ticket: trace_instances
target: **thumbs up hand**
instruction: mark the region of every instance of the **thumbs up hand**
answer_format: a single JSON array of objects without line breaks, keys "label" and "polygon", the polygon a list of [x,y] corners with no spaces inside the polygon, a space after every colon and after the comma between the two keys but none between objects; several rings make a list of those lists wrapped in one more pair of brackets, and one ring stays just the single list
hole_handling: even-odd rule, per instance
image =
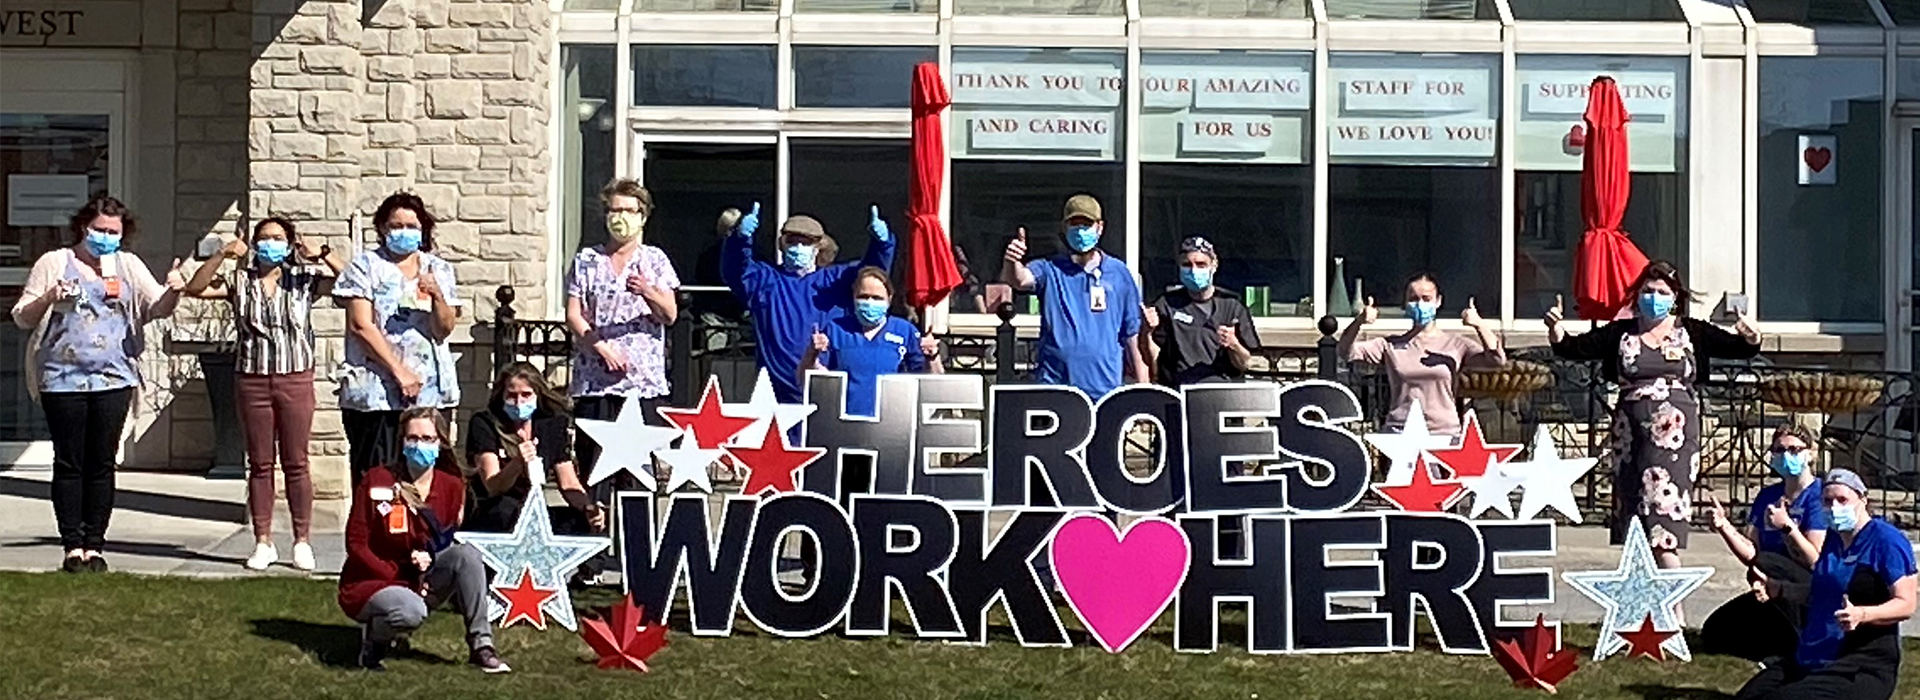
[{"label": "thumbs up hand", "polygon": [[1843,607],[1833,615],[1845,632],[1851,632],[1855,630],[1861,625],[1866,623],[1866,618],[1864,610],[1854,605],[1848,596],[1843,595]]},{"label": "thumbs up hand", "polygon": [[1479,329],[1485,325],[1485,321],[1478,310],[1475,301],[1474,297],[1469,297],[1468,302],[1462,313],[1462,319],[1464,324],[1470,328]]},{"label": "thumbs up hand", "polygon": [[1027,253],[1027,235],[1023,226],[1017,229],[1016,237],[1007,246],[1005,256],[1006,261],[1017,264],[1023,261]]},{"label": "thumbs up hand", "polygon": [[811,338],[812,348],[817,352],[825,352],[829,349],[830,343],[827,336],[815,325]]},{"label": "thumbs up hand", "polygon": [[1363,324],[1370,324],[1374,323],[1378,320],[1379,314],[1374,297],[1368,296],[1364,305],[1359,311],[1357,315],[1359,321]]},{"label": "thumbs up hand", "polygon": [[1563,296],[1557,294],[1553,306],[1546,310],[1543,317],[1544,321],[1549,328],[1553,328],[1563,320]]},{"label": "thumbs up hand", "polygon": [[873,206],[870,211],[869,232],[875,240],[883,242],[892,242],[892,236],[888,224],[879,216],[878,206]]},{"label": "thumbs up hand", "polygon": [[734,229],[734,234],[747,237],[751,239],[757,231],[760,221],[760,202],[755,202],[750,211],[743,215],[736,223]]},{"label": "thumbs up hand", "polygon": [[1783,497],[1777,502],[1766,507],[1766,515],[1769,526],[1775,529],[1784,531],[1793,528],[1795,524],[1788,513],[1787,500]]}]

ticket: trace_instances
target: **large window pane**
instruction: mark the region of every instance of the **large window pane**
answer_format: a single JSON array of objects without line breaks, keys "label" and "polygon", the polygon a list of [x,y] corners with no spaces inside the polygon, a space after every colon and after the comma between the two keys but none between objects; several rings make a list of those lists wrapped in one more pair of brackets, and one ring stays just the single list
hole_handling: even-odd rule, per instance
[{"label": "large window pane", "polygon": [[634,9],[641,12],[776,12],[779,7],[779,0],[635,0]]},{"label": "large window pane", "polygon": [[634,45],[632,60],[635,104],[641,106],[716,106],[774,108],[776,89],[775,47],[764,45]]},{"label": "large window pane", "polygon": [[[1895,23],[1903,27],[1920,26],[1920,0],[1882,0],[1883,5]],[[1750,4],[1758,0],[1749,0]]]},{"label": "large window pane", "polygon": [[[1747,0],[1746,4],[1756,21],[1814,25],[1823,24],[1855,24],[1878,25],[1878,20],[1865,0]],[[1900,0],[1892,0],[1887,3],[1890,14],[1898,21],[1900,12],[1894,9]]]},{"label": "large window pane", "polygon": [[1334,163],[1413,165],[1493,165],[1498,141],[1498,57],[1489,55],[1348,53],[1331,55],[1330,69],[1335,91],[1335,111],[1328,129],[1330,157]]},{"label": "large window pane", "polygon": [[1235,19],[1247,18],[1303,19],[1310,16],[1310,3],[1306,0],[1139,0],[1140,15],[1152,17],[1186,17]]},{"label": "large window pane", "polygon": [[912,74],[916,64],[937,60],[935,47],[875,47],[795,46],[792,51],[795,76],[795,103],[796,107],[849,108],[909,108]]},{"label": "large window pane", "polygon": [[1142,54],[1141,160],[1145,161],[1302,163],[1308,161],[1312,86],[1312,58],[1310,54],[1237,51],[1155,51]]},{"label": "large window pane", "polygon": [[[725,208],[749,209],[756,201],[762,205],[763,230],[777,230],[778,222],[773,221],[776,183],[775,149],[773,145],[652,143],[646,145],[644,181],[655,201],[655,210],[646,227],[645,242],[663,248],[679,272],[684,284],[723,285],[719,272],[719,237],[716,230],[717,217]],[[771,241],[774,236],[758,236],[756,242]]]},{"label": "large window pane", "polygon": [[1220,255],[1219,286],[1236,291],[1264,287],[1272,303],[1269,309],[1252,308],[1254,315],[1311,315],[1313,261],[1312,232],[1312,172],[1309,166],[1147,163],[1141,166],[1142,230],[1141,260],[1136,268],[1145,281],[1143,291],[1148,302],[1179,282],[1174,258],[1182,238],[1202,235],[1214,243]]},{"label": "large window pane", "polygon": [[[1566,303],[1562,311],[1570,318],[1578,317],[1572,287],[1574,260],[1585,231],[1581,210],[1581,174],[1577,172],[1517,172],[1515,285],[1517,318],[1537,318],[1561,296]],[[1682,174],[1674,172],[1635,172],[1630,175],[1630,196],[1621,227],[1649,258],[1669,260],[1685,270],[1687,263],[1687,220],[1686,183]],[[1718,300],[1701,300],[1710,305]]]},{"label": "large window pane", "polygon": [[1330,168],[1330,275],[1346,294],[1331,292],[1331,312],[1344,317],[1353,311],[1339,303],[1343,295],[1354,305],[1375,296],[1383,317],[1402,317],[1403,284],[1412,276],[1425,271],[1436,277],[1447,303],[1442,316],[1455,318],[1471,297],[1484,314],[1491,316],[1500,308],[1499,174],[1497,168],[1374,166],[1337,165]]},{"label": "large window pane", "polygon": [[[1106,220],[1100,247],[1108,254],[1123,257],[1129,228],[1124,215],[1124,167],[1118,162],[1003,161],[957,160],[952,163],[952,239],[967,261],[962,264],[962,275],[980,283],[953,295],[952,310],[959,312],[987,311],[978,307],[975,294],[985,294],[984,284],[997,282],[1006,246],[1020,227],[1027,229],[1030,257],[1054,255],[1065,248],[1061,240],[1063,207],[1068,197],[1085,192],[1100,200]],[[1017,303],[1024,310],[1024,298]]]},{"label": "large window pane", "polygon": [[562,169],[563,206],[567,207],[561,215],[564,250],[572,250],[585,245],[596,245],[606,239],[605,220],[599,198],[600,189],[616,175],[614,137],[620,131],[616,122],[614,94],[615,47],[606,45],[569,45],[563,47],[562,64],[566,110],[562,112],[562,146],[565,165]]},{"label": "large window pane", "polygon": [[865,253],[868,241],[869,207],[877,205],[895,233],[903,237],[909,233],[905,211],[910,180],[910,146],[907,141],[887,139],[831,140],[825,139],[794,139],[790,142],[790,211],[810,215],[819,220],[839,246],[838,261],[855,260]]},{"label": "large window pane", "polygon": [[947,137],[953,158],[1116,160],[1119,150],[1124,89],[1124,55],[1122,51],[1099,49],[1000,49],[970,48],[954,50],[950,89],[953,102],[953,128]]},{"label": "large window pane", "polygon": [[1326,0],[1327,15],[1332,19],[1410,19],[1499,20],[1499,14],[1491,0]]},{"label": "large window pane", "polygon": [[1615,0],[1572,2],[1565,0],[1508,0],[1513,16],[1517,20],[1616,21],[1685,21],[1676,0]]},{"label": "large window pane", "polygon": [[862,13],[930,13],[937,12],[939,5],[938,0],[795,0],[794,8],[797,13],[830,13],[839,14]]},{"label": "large window pane", "polygon": [[1760,138],[1758,148],[1758,310],[1763,319],[1785,321],[1881,321],[1882,313],[1881,179],[1883,62],[1880,58],[1762,57],[1759,68]]},{"label": "large window pane", "polygon": [[1124,0],[954,0],[954,10],[956,14],[971,15],[991,15],[1110,16],[1124,14],[1125,8]]}]

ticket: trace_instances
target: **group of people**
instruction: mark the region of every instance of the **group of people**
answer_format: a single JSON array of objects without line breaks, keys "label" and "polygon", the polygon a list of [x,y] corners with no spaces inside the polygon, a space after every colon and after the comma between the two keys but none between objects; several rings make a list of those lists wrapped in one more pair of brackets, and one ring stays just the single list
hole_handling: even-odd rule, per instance
[{"label": "group of people", "polygon": [[[449,424],[461,394],[448,341],[462,308],[453,266],[435,253],[434,217],[417,195],[396,192],[375,210],[378,247],[343,256],[298,232],[294,221],[267,217],[220,253],[189,276],[176,267],[162,281],[120,243],[136,231],[132,211],[110,196],[89,201],[70,221],[71,243],[38,259],[12,315],[30,330],[28,372],[54,438],[53,497],[67,572],[102,571],[119,442],[137,390],[144,323],[170,314],[182,297],[227,300],[235,317],[236,401],[245,428],[255,552],[245,564],[263,570],[280,560],[272,538],[275,463],[283,470],[294,532],[292,566],[313,569],[308,445],[315,409],[313,307],[327,298],[347,311],[346,359],[335,373],[354,487],[339,603],[366,627],[361,663],[372,668],[438,603],[453,602],[467,616],[471,662],[489,672],[508,670],[493,648],[486,613],[485,572],[475,552],[452,541],[454,530],[508,530],[537,485],[551,478],[569,508],[556,529],[604,532],[614,491],[633,487],[627,474],[589,489],[581,479],[598,458],[598,445],[571,430],[574,418],[614,420],[631,398],[654,424],[669,392],[665,331],[679,317],[677,271],[661,249],[640,242],[654,201],[636,182],[622,178],[603,189],[608,241],[578,251],[566,281],[566,322],[577,342],[565,393],[525,362],[506,367],[456,445]],[[1712,525],[1749,570],[1754,602],[1782,612],[1798,636],[1798,646],[1751,683],[1741,697],[1799,697],[1811,687],[1890,688],[1899,650],[1891,629],[1914,610],[1914,561],[1902,535],[1868,512],[1860,477],[1842,470],[1814,477],[1812,435],[1793,427],[1775,435],[1771,464],[1784,480],[1763,493],[1745,527],[1735,527],[1715,501]],[[1001,281],[1037,297],[1041,325],[1033,381],[1075,387],[1095,399],[1127,383],[1156,381],[1171,387],[1242,378],[1261,343],[1250,312],[1236,295],[1214,284],[1220,253],[1203,237],[1186,238],[1174,256],[1180,283],[1148,305],[1128,265],[1101,250],[1104,216],[1096,198],[1076,194],[1062,208],[1059,254],[1031,259],[1024,228],[1006,246]],[[757,357],[781,402],[800,402],[809,370],[846,372],[848,413],[874,415],[876,378],[895,372],[940,372],[939,341],[901,316],[890,271],[897,242],[877,209],[871,212],[867,250],[859,261],[833,262],[839,246],[814,217],[793,215],[778,227],[774,263],[755,256],[760,209],[722,215],[721,276],[753,320]],[[1618,505],[1614,541],[1639,521],[1664,568],[1678,566],[1687,541],[1700,436],[1696,381],[1711,358],[1750,358],[1760,350],[1757,328],[1742,315],[1730,331],[1687,315],[1694,297],[1672,264],[1654,261],[1639,275],[1629,312],[1584,334],[1567,333],[1558,302],[1545,315],[1551,349],[1562,358],[1599,361],[1605,378],[1622,386],[1609,431]],[[1405,285],[1406,331],[1365,339],[1379,312],[1370,298],[1339,338],[1345,359],[1379,365],[1388,376],[1392,405],[1382,429],[1403,430],[1417,402],[1435,436],[1458,435],[1455,376],[1464,369],[1508,362],[1500,340],[1469,299],[1459,315],[1472,337],[1444,332],[1437,323],[1443,302],[1437,280],[1422,273]]]}]

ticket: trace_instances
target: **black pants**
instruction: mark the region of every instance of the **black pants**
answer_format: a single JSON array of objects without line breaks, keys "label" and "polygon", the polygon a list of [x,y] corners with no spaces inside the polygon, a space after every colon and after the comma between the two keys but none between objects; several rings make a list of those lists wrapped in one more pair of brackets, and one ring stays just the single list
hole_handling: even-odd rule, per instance
[{"label": "black pants", "polygon": [[102,550],[114,503],[116,463],[121,435],[131,404],[132,388],[92,392],[46,392],[41,394],[41,403],[50,430],[54,452],[54,469],[51,492],[62,548],[67,549]]},{"label": "black pants", "polygon": [[[377,466],[396,464],[398,457],[402,431],[398,420],[403,411],[362,411],[342,409],[342,426],[349,445],[349,463],[353,485],[357,487],[367,472]],[[446,417],[451,425],[452,415],[450,409],[441,409],[442,415]]]},{"label": "black pants", "polygon": [[1804,566],[1778,553],[1761,553],[1752,565],[1774,582],[1777,593],[1762,603],[1751,593],[1732,599],[1713,612],[1702,625],[1700,649],[1703,653],[1727,655],[1758,662],[1779,658],[1791,658],[1796,648],[1805,614],[1805,601],[1811,581],[1811,572]]},{"label": "black pants", "polygon": [[1887,660],[1876,658],[1870,661],[1859,654],[1845,656],[1823,669],[1809,673],[1790,663],[1776,664],[1763,670],[1736,693],[1736,700],[1887,700],[1892,697],[1897,679],[1898,655],[1894,655],[1890,667]]},{"label": "black pants", "polygon": [[[620,417],[628,397],[617,395],[573,397],[573,414],[575,419],[612,421]],[[588,488],[591,498],[609,512],[608,525],[611,530],[615,522],[610,513],[618,504],[614,501],[618,492],[640,490],[637,479],[630,472],[623,472]],[[576,431],[574,446],[576,468],[583,482],[591,475],[602,449],[585,431]],[[619,543],[615,533],[616,546],[588,561],[583,567],[589,574],[618,569],[620,560],[617,554],[624,545]],[[668,405],[665,396],[638,399],[646,424],[665,427],[669,424],[658,413],[657,408]]]}]

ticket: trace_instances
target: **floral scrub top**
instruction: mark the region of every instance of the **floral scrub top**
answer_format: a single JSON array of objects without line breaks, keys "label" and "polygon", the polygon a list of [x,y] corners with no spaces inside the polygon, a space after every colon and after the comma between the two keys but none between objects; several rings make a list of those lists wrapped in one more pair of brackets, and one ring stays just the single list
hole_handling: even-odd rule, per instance
[{"label": "floral scrub top", "polygon": [[629,395],[645,398],[664,396],[670,391],[666,370],[666,327],[653,317],[651,308],[643,297],[626,289],[626,281],[635,274],[657,287],[677,289],[682,285],[669,259],[658,247],[639,245],[622,270],[610,269],[611,257],[598,245],[577,252],[567,283],[566,295],[580,300],[584,318],[597,334],[615,345],[622,353],[628,365],[623,373],[610,372],[601,356],[590,348],[576,345],[569,390],[570,396]]},{"label": "floral scrub top", "polygon": [[[41,339],[39,375],[43,392],[95,392],[133,387],[140,380],[134,361],[141,352],[140,339],[134,331],[137,326],[130,318],[132,303],[124,290],[120,299],[108,299],[104,279],[84,276],[70,255],[60,280],[77,282],[82,293],[68,306],[58,303],[50,309],[45,332]],[[142,264],[123,258],[123,263]]]},{"label": "floral scrub top", "polygon": [[[360,411],[393,411],[415,406],[451,407],[458,404],[460,395],[454,355],[445,341],[433,338],[431,300],[418,294],[416,283],[405,278],[398,265],[377,251],[360,251],[336,282],[332,295],[341,299],[362,298],[372,301],[374,319],[384,330],[386,339],[409,369],[422,379],[423,387],[415,402],[406,401],[391,373],[358,340],[348,339],[345,360],[335,376],[339,384],[339,402],[342,409]],[[459,308],[453,268],[449,263],[427,252],[418,252],[420,274],[432,274],[448,304]]]}]

